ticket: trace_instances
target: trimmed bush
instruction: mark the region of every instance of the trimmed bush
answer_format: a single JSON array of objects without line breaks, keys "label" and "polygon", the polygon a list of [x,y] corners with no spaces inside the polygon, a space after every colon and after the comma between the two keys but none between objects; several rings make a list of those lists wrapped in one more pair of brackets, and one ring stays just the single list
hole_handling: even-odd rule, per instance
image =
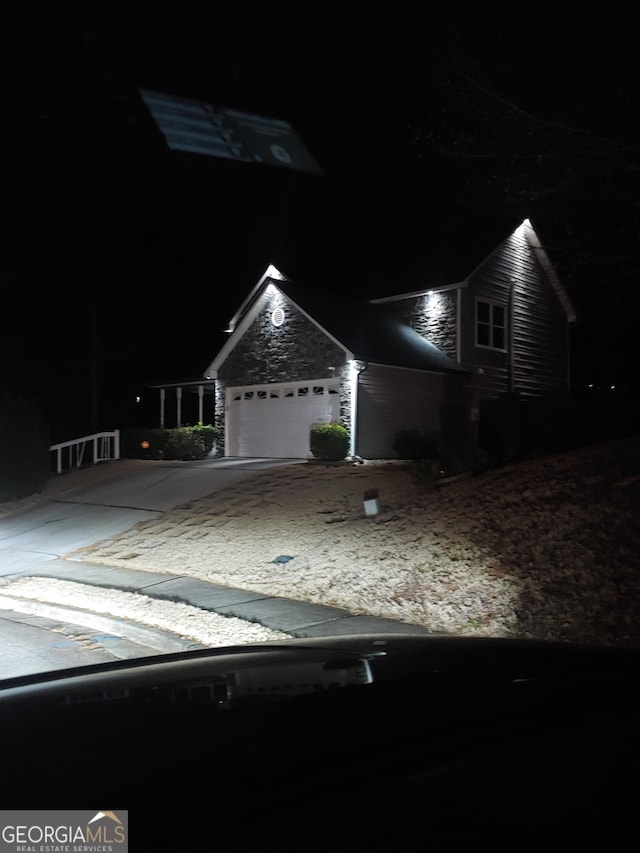
[{"label": "trimmed bush", "polygon": [[187,460],[204,459],[210,454],[218,434],[217,427],[199,425],[167,429],[158,428],[152,429],[145,429],[139,428],[126,430],[121,433],[121,457],[127,458],[178,460],[182,461]]},{"label": "trimmed bush", "polygon": [[187,460],[203,459],[206,455],[203,441],[200,436],[188,429],[181,428],[178,428],[167,431],[166,436],[167,440],[163,450],[163,455],[165,459],[182,461]]},{"label": "trimmed bush", "polygon": [[38,493],[46,484],[50,475],[50,434],[36,401],[17,398],[7,391],[0,399],[0,501],[17,500]]},{"label": "trimmed bush", "polygon": [[328,461],[340,461],[346,458],[349,451],[350,439],[347,429],[336,421],[330,423],[316,424],[311,427],[310,434],[310,449],[313,456],[317,459]]},{"label": "trimmed bush", "polygon": [[205,456],[208,456],[212,451],[219,433],[219,430],[215,427],[211,425],[206,425],[199,423],[191,427],[185,428],[191,431],[193,435],[197,437],[202,443],[204,450]]}]

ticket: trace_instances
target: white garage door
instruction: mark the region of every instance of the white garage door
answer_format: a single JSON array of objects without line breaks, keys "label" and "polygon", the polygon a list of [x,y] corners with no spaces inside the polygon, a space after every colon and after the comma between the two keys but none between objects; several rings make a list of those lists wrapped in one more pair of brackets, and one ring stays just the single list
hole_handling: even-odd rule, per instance
[{"label": "white garage door", "polygon": [[227,390],[226,455],[241,457],[306,458],[310,456],[309,443],[309,430],[314,423],[338,420],[340,413],[339,382],[318,380],[303,383],[236,387]]}]

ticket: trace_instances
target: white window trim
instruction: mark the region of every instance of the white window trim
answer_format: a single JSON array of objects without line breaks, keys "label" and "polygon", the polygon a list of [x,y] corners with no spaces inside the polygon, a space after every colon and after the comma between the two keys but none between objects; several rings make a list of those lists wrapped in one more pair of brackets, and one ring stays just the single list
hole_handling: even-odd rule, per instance
[{"label": "white window trim", "polygon": [[241,386],[230,386],[226,391],[230,402],[237,402],[241,400],[259,400],[290,397],[312,397],[340,393],[340,381],[335,379],[314,379],[316,380]]},{"label": "white window trim", "polygon": [[[508,329],[507,325],[508,321],[508,315],[507,306],[499,302],[484,298],[476,297],[475,302],[474,328],[475,340],[475,347],[496,352],[508,352]],[[478,305],[481,303],[489,306],[489,323],[484,325],[488,325],[491,340],[493,340],[494,333],[493,314],[494,307],[502,309],[504,316],[504,326],[500,327],[503,331],[505,345],[502,347],[498,347],[492,344],[485,344],[479,343],[478,336],[478,329],[479,325],[478,314]]]}]

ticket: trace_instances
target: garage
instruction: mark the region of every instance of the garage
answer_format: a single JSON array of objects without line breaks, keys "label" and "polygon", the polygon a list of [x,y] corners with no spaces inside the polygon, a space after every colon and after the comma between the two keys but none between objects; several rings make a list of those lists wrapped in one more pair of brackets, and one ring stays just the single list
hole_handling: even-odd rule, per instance
[{"label": "garage", "polygon": [[228,388],[226,394],[226,444],[225,455],[237,457],[306,458],[310,457],[309,442],[309,430],[314,423],[329,422],[340,418],[339,382],[323,379],[294,383],[260,385]]}]

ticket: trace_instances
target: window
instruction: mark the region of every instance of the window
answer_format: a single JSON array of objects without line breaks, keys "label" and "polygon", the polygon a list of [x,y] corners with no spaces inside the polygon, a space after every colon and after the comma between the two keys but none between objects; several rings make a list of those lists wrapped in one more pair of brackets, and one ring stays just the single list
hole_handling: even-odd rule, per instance
[{"label": "window", "polygon": [[506,350],[506,312],[504,306],[490,302],[478,300],[476,304],[476,345],[502,350]]}]

